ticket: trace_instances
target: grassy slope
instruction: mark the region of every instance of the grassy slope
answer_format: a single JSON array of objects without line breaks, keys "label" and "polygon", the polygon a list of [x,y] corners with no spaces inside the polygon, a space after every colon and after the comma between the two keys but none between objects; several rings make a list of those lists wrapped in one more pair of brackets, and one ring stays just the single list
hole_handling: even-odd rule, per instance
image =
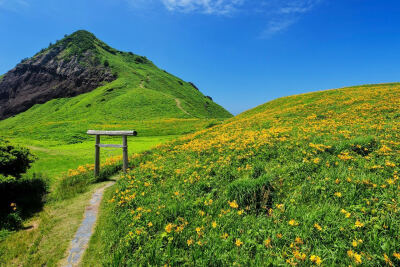
[{"label": "grassy slope", "polygon": [[[121,130],[134,129],[138,131],[140,137],[131,141],[132,151],[136,152],[138,148],[149,148],[148,142],[155,144],[166,141],[177,135],[188,133],[217,124],[222,120],[233,116],[220,106],[211,101],[188,83],[158,68],[151,62],[145,58],[140,56],[115,50],[85,31],[79,31],[52,45],[67,47],[59,57],[67,60],[72,55],[81,55],[86,49],[90,49],[102,65],[107,60],[113,72],[118,74],[118,79],[96,89],[91,92],[71,98],[55,99],[41,105],[36,105],[27,111],[16,116],[0,122],[0,136],[4,137],[15,143],[30,146],[39,157],[31,171],[43,172],[52,178],[69,169],[85,163],[92,163],[93,137],[85,135],[88,129]],[[122,153],[120,151],[105,152],[106,157]],[[44,50],[33,57],[37,57],[49,50]],[[154,137],[154,136],[172,136],[170,137]],[[179,100],[180,106],[176,105]]]},{"label": "grassy slope", "polygon": [[[95,48],[102,63],[107,59],[113,71],[118,73],[118,79],[91,92],[72,98],[56,99],[41,105],[36,105],[27,111],[7,120],[0,121],[0,136],[10,139],[14,143],[30,147],[39,158],[29,172],[41,172],[50,177],[52,187],[57,184],[58,178],[66,171],[93,161],[93,138],[85,135],[88,128],[113,130],[124,129],[136,129],[139,133],[139,137],[129,139],[129,153],[137,153],[174,138],[178,135],[219,124],[222,119],[232,116],[226,110],[209,100],[187,83],[159,69],[143,57],[117,51],[98,40],[93,41],[90,35],[83,33],[84,44],[78,40],[74,40],[62,56],[67,58],[74,53],[81,53],[82,48]],[[15,232],[0,243],[0,265],[55,265],[64,254],[66,247],[79,223],[90,191],[66,201],[47,203],[43,211],[33,219],[40,223],[39,230]],[[107,157],[121,154],[121,149],[116,150],[102,150],[102,161]],[[109,140],[102,138],[103,142],[120,143],[119,139]],[[63,39],[64,44],[72,40]],[[68,219],[64,218],[65,213],[69,215]],[[142,62],[136,63],[137,57]],[[59,229],[63,229],[60,236]],[[178,99],[180,107],[176,104]]]},{"label": "grassy slope", "polygon": [[[59,44],[70,43],[84,44],[96,54],[100,62],[108,61],[113,72],[118,73],[118,79],[94,90],[94,91],[71,98],[55,99],[41,105],[36,105],[27,111],[16,116],[0,122],[0,130],[4,136],[19,137],[27,137],[39,140],[45,139],[60,140],[72,143],[87,138],[85,133],[88,128],[107,129],[116,129],[135,128],[142,136],[176,134],[186,133],[204,127],[209,119],[221,119],[233,116],[220,106],[211,101],[188,83],[158,68],[148,60],[143,57],[115,50],[95,38],[88,33],[83,33],[83,37],[77,32],[76,36],[61,40]],[[62,53],[61,57],[67,57],[71,54],[80,52],[73,49],[74,45],[69,45],[67,49]],[[176,104],[176,98],[180,103],[182,109]]]},{"label": "grassy slope", "polygon": [[[65,253],[73,236],[78,228],[83,218],[83,214],[90,198],[92,197],[92,189],[90,191],[80,195],[75,198],[58,202],[53,202],[45,206],[44,210],[25,223],[28,230],[21,230],[9,236],[2,242],[0,242],[0,266],[58,266],[59,261],[65,257]],[[103,186],[104,183],[90,186],[94,190]]]},{"label": "grassy slope", "polygon": [[369,266],[399,264],[400,240],[399,192],[400,138],[400,84],[386,84],[354,87],[307,94],[278,99],[260,106],[209,130],[204,130],[157,149],[136,159],[135,167],[128,176],[117,183],[118,190],[109,196],[110,202],[103,203],[103,216],[84,262],[100,261],[107,265],[141,264],[145,265],[182,264],[206,266],[258,264],[345,265],[363,264]]},{"label": "grassy slope", "polygon": [[[14,143],[22,145],[31,144],[28,147],[39,159],[27,173],[40,173],[44,174],[53,180],[60,176],[60,174],[64,173],[71,169],[76,169],[78,166],[94,162],[94,140],[76,144],[72,144],[54,145],[50,142],[46,142],[33,140],[25,140],[21,139],[14,142]],[[154,147],[160,144],[176,138],[176,136],[169,136],[143,137],[136,137],[128,138],[128,146],[130,154],[139,153]],[[103,149],[101,152],[101,161],[103,162],[108,158],[122,154],[122,149]],[[102,142],[120,144],[122,143],[121,138],[107,138],[103,137]]]}]

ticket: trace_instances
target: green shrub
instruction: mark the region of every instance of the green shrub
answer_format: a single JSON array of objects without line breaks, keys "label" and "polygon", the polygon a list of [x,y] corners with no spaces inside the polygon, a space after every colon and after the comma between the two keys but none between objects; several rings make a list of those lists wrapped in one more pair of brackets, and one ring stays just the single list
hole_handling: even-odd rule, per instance
[{"label": "green shrub", "polygon": [[269,208],[272,201],[273,188],[271,185],[272,177],[265,174],[256,179],[248,178],[239,179],[232,182],[228,185],[227,192],[227,196],[229,200],[234,200],[238,203],[239,207],[244,208],[248,206],[254,210],[258,211]]},{"label": "green shrub", "polygon": [[26,177],[19,179],[9,176],[0,175],[0,229],[5,229],[14,230],[21,227],[22,219],[32,216],[32,214],[41,210],[44,203],[44,197],[48,190],[47,182],[41,175],[35,175],[32,177]]},{"label": "green shrub", "polygon": [[23,173],[26,173],[27,169],[32,165],[30,164],[34,162],[35,158],[28,149],[20,147],[16,147],[12,145],[6,141],[0,140],[0,174],[7,176],[13,176],[19,179]]}]

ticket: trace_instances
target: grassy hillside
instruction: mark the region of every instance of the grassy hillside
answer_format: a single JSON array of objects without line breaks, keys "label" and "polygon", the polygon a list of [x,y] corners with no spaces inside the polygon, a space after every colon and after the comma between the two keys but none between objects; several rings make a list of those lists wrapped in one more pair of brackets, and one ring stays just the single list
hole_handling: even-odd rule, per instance
[{"label": "grassy hillside", "polygon": [[[205,96],[192,85],[158,68],[147,58],[130,53],[115,50],[96,38],[91,33],[84,31],[78,31],[49,47],[49,49],[56,46],[66,47],[57,60],[67,60],[72,55],[78,56],[88,51],[93,54],[93,62],[110,66],[117,79],[91,92],[70,98],[55,99],[40,105],[36,105],[27,111],[12,118],[0,121],[0,132],[5,136],[44,140],[42,139],[61,140],[70,143],[79,142],[86,138],[85,132],[88,128],[105,129],[120,129],[135,128],[142,136],[155,135],[180,134],[193,131],[207,125],[209,119],[219,119],[233,116],[224,109]],[[47,53],[48,49],[40,52],[35,57]]]},{"label": "grassy hillside", "polygon": [[132,171],[118,182],[116,191],[110,194],[108,202],[103,204],[103,215],[85,260],[88,264],[99,262],[108,265],[194,265],[198,266],[265,265],[348,265],[380,266],[400,264],[399,166],[400,160],[400,84],[385,84],[353,87],[281,98],[258,107],[211,129],[200,131],[136,157]]},{"label": "grassy hillside", "polygon": [[[160,69],[145,57],[128,52],[122,52],[110,47],[90,33],[85,31],[77,31],[38,53],[32,59],[38,58],[58,47],[63,47],[62,52],[53,60],[68,61],[72,56],[78,58],[90,52],[91,59],[79,64],[98,64],[110,67],[117,79],[90,92],[69,98],[54,99],[43,104],[36,105],[26,111],[8,119],[0,121],[0,136],[15,143],[30,147],[39,157],[32,170],[43,172],[52,178],[67,170],[93,161],[93,137],[85,135],[88,129],[109,130],[124,130],[133,129],[138,131],[140,138],[131,140],[131,152],[136,152],[144,147],[149,148],[150,143],[155,144],[169,140],[177,135],[189,133],[218,124],[223,120],[232,116],[229,112],[205,96],[190,83],[184,81]],[[104,150],[103,158],[121,154],[121,150],[111,151]]]}]

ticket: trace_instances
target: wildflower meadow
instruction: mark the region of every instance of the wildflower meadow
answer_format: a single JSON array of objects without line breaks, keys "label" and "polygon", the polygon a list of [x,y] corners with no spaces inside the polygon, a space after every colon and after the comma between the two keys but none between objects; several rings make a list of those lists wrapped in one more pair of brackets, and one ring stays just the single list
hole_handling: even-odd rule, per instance
[{"label": "wildflower meadow", "polygon": [[385,84],[381,85],[354,87],[306,94],[277,99],[242,114],[224,123],[182,138],[135,157],[130,170],[117,184],[117,188],[106,204],[104,219],[98,226],[97,234],[103,245],[100,258],[106,265],[137,265],[242,266],[255,265],[330,266],[334,265],[395,266],[400,264],[399,216],[400,186],[399,182],[400,146],[400,84]]}]

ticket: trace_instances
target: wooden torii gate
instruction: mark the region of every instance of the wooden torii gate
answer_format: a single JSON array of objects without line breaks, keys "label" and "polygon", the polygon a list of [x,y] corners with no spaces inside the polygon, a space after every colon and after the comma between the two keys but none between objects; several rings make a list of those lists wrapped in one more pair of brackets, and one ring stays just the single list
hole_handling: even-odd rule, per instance
[{"label": "wooden torii gate", "polygon": [[[88,130],[87,133],[89,135],[95,135],[96,137],[95,152],[95,160],[94,175],[97,176],[99,175],[100,167],[100,149],[101,147],[105,147],[122,148],[123,150],[123,171],[126,172],[128,167],[128,149],[127,136],[137,136],[137,132],[135,131],[106,131]],[[107,144],[101,144],[100,141],[100,136],[103,136],[101,135],[110,136],[122,136],[123,145]]]}]

